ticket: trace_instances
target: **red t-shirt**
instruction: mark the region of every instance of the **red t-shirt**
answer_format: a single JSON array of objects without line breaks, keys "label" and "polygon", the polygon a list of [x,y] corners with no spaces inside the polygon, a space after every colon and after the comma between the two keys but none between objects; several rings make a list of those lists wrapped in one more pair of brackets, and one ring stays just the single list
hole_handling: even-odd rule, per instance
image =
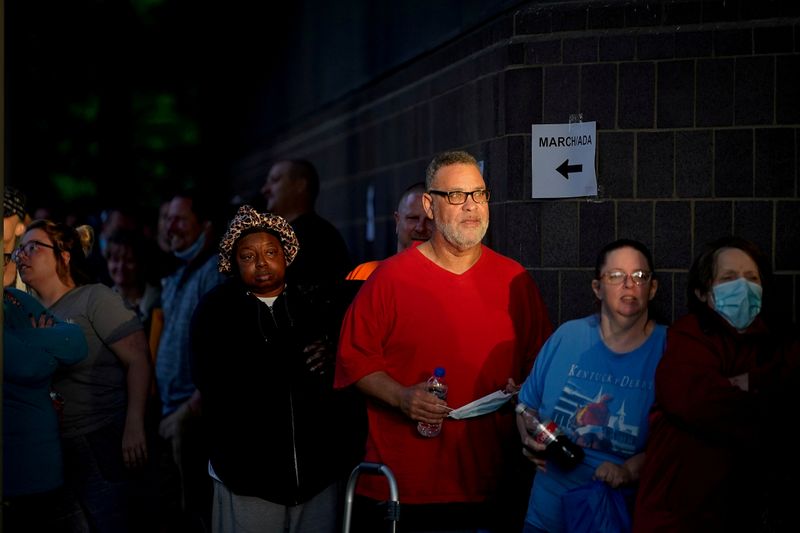
[{"label": "red t-shirt", "polygon": [[[381,267],[367,280],[348,311],[343,324],[334,386],[345,387],[376,371],[384,371],[402,385],[409,386],[426,380],[437,366],[444,366],[449,387],[448,404],[455,408],[505,387],[509,376],[519,385],[529,373],[534,358],[553,329],[536,285],[523,266],[484,247],[479,261],[461,276],[442,269],[413,247],[382,262]],[[502,444],[516,436],[512,409],[465,420],[446,419],[440,436],[426,439],[417,433],[416,423],[399,411],[377,401],[368,402],[369,430],[366,460],[388,465],[397,478],[401,501],[414,504],[425,503],[481,501],[494,492],[504,464]],[[386,480],[367,475],[359,481],[359,493],[375,499],[388,498]]]}]

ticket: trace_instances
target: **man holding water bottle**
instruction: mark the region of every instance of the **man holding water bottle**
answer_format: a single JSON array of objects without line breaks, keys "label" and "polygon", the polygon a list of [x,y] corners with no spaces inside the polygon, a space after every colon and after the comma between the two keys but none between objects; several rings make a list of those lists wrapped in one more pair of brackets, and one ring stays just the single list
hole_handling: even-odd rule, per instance
[{"label": "man holding water bottle", "polygon": [[[483,416],[459,420],[444,420],[451,407],[459,407],[485,395],[520,383],[529,372],[536,354],[553,329],[535,282],[520,264],[489,249],[481,243],[488,227],[490,194],[475,158],[465,152],[447,152],[437,155],[428,166],[423,204],[427,216],[437,227],[430,240],[387,259],[365,283],[347,313],[343,324],[334,386],[355,386],[368,397],[369,431],[366,460],[386,464],[396,475],[402,507],[401,523],[405,532],[419,529],[445,531],[497,527],[504,514],[497,506],[499,484],[507,466],[508,455],[518,455],[515,447],[507,452],[515,431],[513,409],[508,406]],[[367,516],[372,503],[387,499],[386,481],[370,477],[360,480],[354,518],[355,530],[378,531],[376,524],[359,523],[359,516]],[[426,381],[436,367],[444,367],[449,388],[446,402],[428,391]],[[441,433],[427,438],[417,431],[417,423],[442,424]]]}]

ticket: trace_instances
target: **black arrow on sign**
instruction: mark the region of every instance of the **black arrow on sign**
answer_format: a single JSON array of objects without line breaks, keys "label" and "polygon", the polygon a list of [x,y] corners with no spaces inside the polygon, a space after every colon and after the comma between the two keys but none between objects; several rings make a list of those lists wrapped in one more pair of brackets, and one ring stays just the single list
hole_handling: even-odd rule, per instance
[{"label": "black arrow on sign", "polygon": [[560,166],[555,169],[565,178],[569,179],[568,173],[582,172],[583,164],[569,165],[569,160],[565,160]]}]

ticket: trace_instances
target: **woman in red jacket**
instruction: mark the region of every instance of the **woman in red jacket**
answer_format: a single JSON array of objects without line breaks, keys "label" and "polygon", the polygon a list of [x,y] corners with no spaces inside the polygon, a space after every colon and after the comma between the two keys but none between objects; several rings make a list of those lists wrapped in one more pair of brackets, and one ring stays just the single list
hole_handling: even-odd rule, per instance
[{"label": "woman in red jacket", "polygon": [[779,464],[770,461],[784,459],[770,449],[769,442],[774,437],[778,410],[785,407],[776,399],[787,393],[788,347],[768,325],[762,303],[768,302],[770,269],[766,257],[750,242],[735,236],[712,242],[693,264],[688,279],[689,314],[676,321],[669,330],[666,349],[656,373],[656,399],[651,415],[646,461],[641,475],[634,520],[634,530],[643,532],[668,531],[756,531],[763,516],[765,487],[774,486]]}]

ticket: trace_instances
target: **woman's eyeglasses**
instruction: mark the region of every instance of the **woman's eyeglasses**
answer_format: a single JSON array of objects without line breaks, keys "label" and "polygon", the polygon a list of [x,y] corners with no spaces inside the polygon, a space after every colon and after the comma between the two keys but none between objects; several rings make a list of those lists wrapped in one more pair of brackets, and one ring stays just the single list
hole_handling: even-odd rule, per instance
[{"label": "woman's eyeglasses", "polygon": [[37,251],[39,247],[43,247],[55,250],[57,250],[57,247],[37,240],[31,240],[15,249],[10,255],[10,259],[16,263],[19,260],[21,253],[28,257],[32,256]]},{"label": "woman's eyeglasses", "polygon": [[652,278],[652,273],[644,270],[637,270],[629,274],[621,270],[612,270],[601,275],[601,278],[611,285],[619,285],[625,283],[629,275],[634,285],[639,286],[647,282]]}]

